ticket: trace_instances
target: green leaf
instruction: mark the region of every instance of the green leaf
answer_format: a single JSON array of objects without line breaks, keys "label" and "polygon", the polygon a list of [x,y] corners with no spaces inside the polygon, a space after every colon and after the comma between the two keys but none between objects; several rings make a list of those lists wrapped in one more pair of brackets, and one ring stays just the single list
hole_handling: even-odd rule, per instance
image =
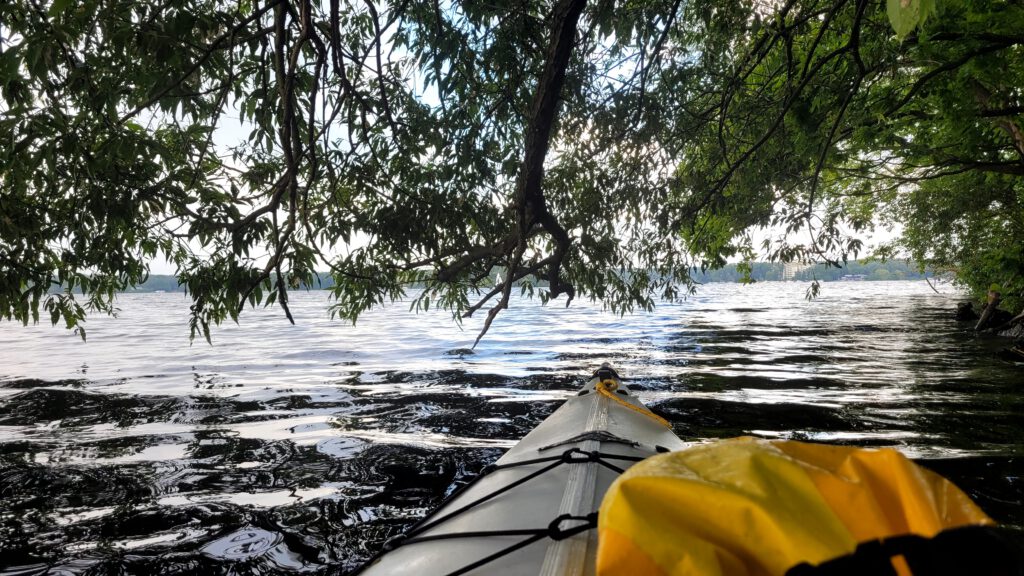
[{"label": "green leaf", "polygon": [[935,10],[935,0],[887,0],[887,12],[890,22],[900,39],[904,38],[916,28],[923,25],[927,19]]},{"label": "green leaf", "polygon": [[55,18],[65,11],[71,4],[73,0],[54,0],[50,7],[48,11],[49,16]]}]

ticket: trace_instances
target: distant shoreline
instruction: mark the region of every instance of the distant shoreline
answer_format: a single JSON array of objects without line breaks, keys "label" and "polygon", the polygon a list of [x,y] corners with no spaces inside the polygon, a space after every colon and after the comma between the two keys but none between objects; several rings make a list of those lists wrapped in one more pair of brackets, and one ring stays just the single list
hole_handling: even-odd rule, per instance
[{"label": "distant shoreline", "polygon": [[[915,264],[902,260],[891,260],[886,262],[874,261],[859,262],[859,261],[848,262],[844,268],[834,268],[819,264],[797,270],[780,263],[770,263],[758,262],[751,263],[749,280],[757,282],[764,281],[781,281],[785,280],[833,282],[838,281],[871,281],[922,280],[933,275],[920,272]],[[744,275],[735,264],[730,264],[720,269],[693,273],[693,280],[699,284],[718,283],[735,283],[744,281]],[[184,288],[178,284],[177,277],[173,275],[151,275],[146,282],[122,293],[186,292]],[[312,290],[324,290],[332,288],[334,284],[329,274],[321,273],[319,277],[320,281],[317,285],[305,288]]]}]

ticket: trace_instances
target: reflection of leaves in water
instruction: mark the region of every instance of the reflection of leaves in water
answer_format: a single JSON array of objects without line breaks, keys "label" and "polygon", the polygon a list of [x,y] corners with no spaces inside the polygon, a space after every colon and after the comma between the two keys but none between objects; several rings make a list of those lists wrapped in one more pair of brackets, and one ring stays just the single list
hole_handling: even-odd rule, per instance
[{"label": "reflection of leaves in water", "polygon": [[750,434],[758,430],[815,431],[861,430],[865,428],[861,423],[847,419],[841,409],[790,403],[770,404],[756,404],[692,398],[683,400],[672,400],[651,406],[656,413],[672,422],[676,433],[684,438],[725,438]]},{"label": "reflection of leaves in water", "polygon": [[0,462],[0,493],[3,497],[3,508],[49,510],[57,508],[73,508],[87,506],[115,506],[145,500],[153,496],[153,491],[147,479],[153,476],[153,470],[145,468],[140,469],[111,467],[59,466],[46,466],[3,458]]},{"label": "reflection of leaves in water", "polygon": [[[364,412],[387,423],[406,422],[408,429],[436,433],[455,433],[455,427],[470,434],[520,436],[516,423],[531,411],[524,403],[490,403],[483,399],[439,393],[381,402],[381,398],[318,402],[305,395],[272,398],[261,405],[213,398],[122,397],[69,390],[39,389],[7,398],[0,413],[23,424],[54,418],[80,426],[126,422],[126,435],[78,441],[70,428],[58,427],[50,431],[53,441],[0,443],[7,455],[0,470],[0,514],[11,519],[4,528],[5,560],[10,566],[31,564],[40,560],[59,564],[64,559],[101,568],[134,571],[196,570],[207,572],[265,573],[305,566],[354,566],[376,552],[375,545],[406,528],[455,487],[500,455],[500,450],[432,449],[393,445],[368,446],[364,440],[350,439],[342,449],[337,436],[332,444],[301,446],[287,440],[270,441],[240,436],[230,426],[272,420],[276,416],[259,412],[336,409],[352,413],[338,420],[357,423]],[[326,485],[338,485],[338,492],[318,500],[295,499],[295,504],[264,509],[208,500],[240,493],[287,492]],[[247,559],[200,553],[209,543],[247,529],[246,524],[281,541]],[[180,460],[89,465],[90,458],[130,458],[148,448],[183,443],[187,457]],[[203,423],[188,434],[132,434],[131,427],[154,422]],[[56,517],[96,509],[99,516],[84,515],[63,526],[55,525]],[[509,418],[510,424],[475,423],[480,415]],[[30,454],[44,454],[53,465],[32,464],[24,458]],[[508,379],[477,380],[479,386],[507,385]],[[161,497],[190,494],[170,505],[159,505]],[[435,381],[456,379],[455,375],[434,376]],[[432,408],[409,411],[416,404]]]},{"label": "reflection of leaves in water", "polygon": [[31,378],[20,379],[4,381],[0,383],[0,387],[15,389],[21,389],[44,388],[61,387],[80,388],[88,384],[88,380],[81,379],[73,380],[69,380],[49,381]]},{"label": "reflection of leaves in water", "polygon": [[177,398],[94,393],[68,388],[35,388],[5,399],[0,404],[0,425],[30,425],[38,423],[54,423],[63,428],[77,427],[107,423],[122,427],[155,422],[194,422],[211,423],[231,414],[259,409],[260,405],[255,402],[227,402],[214,398],[195,397]]},{"label": "reflection of leaves in water", "polygon": [[[183,572],[256,574],[308,569],[321,574],[354,568],[502,453],[473,441],[515,441],[543,420],[579,383],[579,374],[539,365],[527,378],[474,374],[459,370],[338,373],[314,393],[303,389],[244,390],[236,396],[134,396],[89,392],[66,383],[3,383],[19,392],[0,400],[0,424],[32,430],[0,445],[0,534],[6,566],[71,563],[98,572]],[[738,325],[680,325],[665,342],[644,344],[673,375],[639,376],[630,382],[641,395],[652,395],[654,411],[671,420],[682,437],[696,440],[757,432],[865,445],[939,446],[981,451],[1020,436],[1021,399],[997,376],[922,380],[873,377],[868,369],[852,375],[832,368],[851,357],[868,366],[901,335],[882,324],[778,326],[767,320]],[[1019,478],[1024,465],[1012,456],[932,462],[970,491],[996,518],[1022,524]],[[600,336],[602,351],[559,352],[561,358],[583,363],[637,353],[616,336]],[[908,367],[932,357],[935,344],[927,339],[902,343]],[[216,543],[245,537],[256,534],[239,554],[218,553]],[[951,348],[942,357],[950,365],[977,363],[975,356]],[[161,456],[171,447],[180,447],[177,457]],[[959,343],[969,341],[954,334],[943,337]]]},{"label": "reflection of leaves in water", "polygon": [[0,425],[29,425],[39,422],[60,421],[60,425],[66,427],[87,425],[102,422],[109,422],[125,426],[137,419],[144,419],[168,413],[167,399],[161,399],[156,401],[135,397],[94,394],[72,389],[36,388],[19,394],[7,399],[0,407]]},{"label": "reflection of leaves in water", "polygon": [[1024,530],[1024,509],[1021,505],[1022,487],[1024,480],[1024,457],[981,457],[933,459],[922,460],[918,463],[948,478],[955,479],[958,486],[965,491],[985,510],[1001,522]]}]

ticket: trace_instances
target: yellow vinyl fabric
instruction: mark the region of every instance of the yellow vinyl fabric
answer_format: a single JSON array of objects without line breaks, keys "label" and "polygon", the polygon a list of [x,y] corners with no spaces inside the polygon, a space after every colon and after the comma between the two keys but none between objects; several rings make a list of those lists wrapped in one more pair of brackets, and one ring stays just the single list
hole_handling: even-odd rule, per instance
[{"label": "yellow vinyl fabric", "polygon": [[623,575],[782,576],[792,567],[803,562],[815,564],[852,553],[860,542],[907,534],[930,537],[947,528],[975,524],[994,524],[962,491],[942,477],[911,462],[895,450],[822,445],[798,442],[737,438],[654,456],[631,467],[611,485],[600,507],[597,573],[601,576]]}]

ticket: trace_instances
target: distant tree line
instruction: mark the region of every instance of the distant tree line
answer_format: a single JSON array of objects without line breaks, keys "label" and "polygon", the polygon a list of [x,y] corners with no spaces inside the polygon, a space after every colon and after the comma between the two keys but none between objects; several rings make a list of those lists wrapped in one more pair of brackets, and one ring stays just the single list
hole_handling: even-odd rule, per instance
[{"label": "distant tree line", "polygon": [[[834,281],[848,279],[875,281],[904,280],[919,280],[931,275],[921,271],[917,264],[906,260],[863,260],[847,262],[840,268],[819,264],[796,273],[791,279],[799,281]],[[743,268],[735,264],[730,264],[718,269],[694,273],[694,279],[702,283],[723,282],[740,282],[745,280]],[[780,263],[755,262],[750,264],[749,280],[758,281],[779,281],[784,279],[784,265]]]},{"label": "distant tree line", "polygon": [[[796,273],[792,280],[803,281],[821,281],[825,282],[843,280],[843,276],[864,276],[860,280],[875,281],[904,280],[919,280],[931,275],[920,271],[916,263],[903,260],[880,261],[876,260],[849,261],[843,268],[835,268],[820,264]],[[735,264],[728,264],[719,269],[694,272],[693,277],[697,282],[703,283],[744,282],[744,273],[741,267]],[[130,293],[151,292],[184,292],[184,287],[179,284],[176,275],[152,275],[144,282],[125,291]],[[758,281],[780,281],[784,279],[784,265],[780,263],[755,262],[750,264],[749,280]],[[330,273],[319,273],[309,285],[302,285],[300,289],[329,290],[335,286]],[[538,286],[544,286],[542,281]]]},{"label": "distant tree line", "polygon": [[184,286],[180,285],[177,277],[173,275],[151,275],[146,281],[139,285],[128,288],[125,292],[157,292],[161,291],[168,292],[185,292]]}]

